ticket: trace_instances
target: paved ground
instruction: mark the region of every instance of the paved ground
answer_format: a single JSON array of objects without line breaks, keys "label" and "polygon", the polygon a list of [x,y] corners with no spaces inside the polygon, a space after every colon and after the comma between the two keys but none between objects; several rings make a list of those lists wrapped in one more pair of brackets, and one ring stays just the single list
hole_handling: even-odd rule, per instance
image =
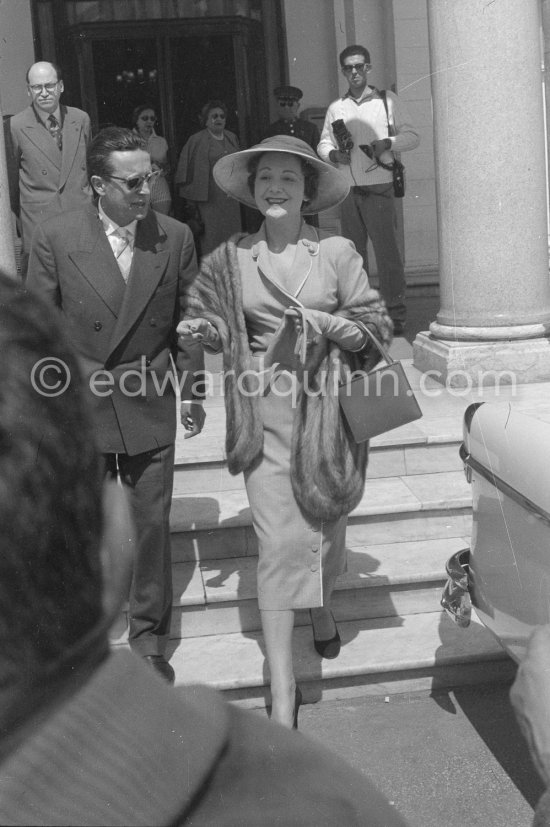
[{"label": "paved ground", "polygon": [[442,827],[464,825],[471,827],[530,827],[535,805],[544,788],[530,759],[526,744],[518,728],[508,697],[508,686],[488,686],[461,688],[447,693],[389,696],[389,702],[379,698],[324,702],[301,707],[299,721],[300,731],[326,744],[371,778],[413,827]]}]

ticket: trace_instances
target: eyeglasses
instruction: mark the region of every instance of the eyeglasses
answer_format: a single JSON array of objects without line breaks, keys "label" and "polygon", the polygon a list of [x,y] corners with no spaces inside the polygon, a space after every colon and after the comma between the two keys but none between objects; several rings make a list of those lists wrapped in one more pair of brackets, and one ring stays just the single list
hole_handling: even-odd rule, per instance
[{"label": "eyeglasses", "polygon": [[149,121],[156,122],[156,117],[154,116],[149,116],[141,115],[140,114],[139,119],[145,121]]},{"label": "eyeglasses", "polygon": [[127,186],[130,191],[140,191],[145,183],[149,183],[155,180],[160,175],[160,170],[155,170],[143,175],[137,176],[133,176],[129,178],[124,178],[111,175],[106,177],[122,182]]},{"label": "eyeglasses", "polygon": [[58,85],[59,81],[55,81],[57,82],[53,82],[42,84],[37,84],[29,85],[29,89],[31,90],[33,94],[40,94],[44,90],[49,93],[51,93],[55,91]]},{"label": "eyeglasses", "polygon": [[344,65],[342,68],[343,74],[351,74],[354,70],[361,74],[366,68],[367,64],[364,62],[360,63]]},{"label": "eyeglasses", "polygon": [[288,98],[278,98],[277,100],[278,104],[284,107],[289,107],[293,106],[293,105],[298,102],[294,99]]}]

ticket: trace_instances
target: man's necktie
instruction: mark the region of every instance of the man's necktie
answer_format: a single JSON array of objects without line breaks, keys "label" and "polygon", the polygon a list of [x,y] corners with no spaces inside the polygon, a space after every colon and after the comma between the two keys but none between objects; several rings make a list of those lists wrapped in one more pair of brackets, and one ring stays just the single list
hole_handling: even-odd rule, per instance
[{"label": "man's necktie", "polygon": [[62,135],[61,126],[54,115],[50,114],[48,118],[48,122],[49,124],[48,128],[52,136],[55,139],[59,149],[62,150]]},{"label": "man's necktie", "polygon": [[126,227],[118,227],[109,237],[114,254],[121,273],[125,281],[127,282],[132,262],[132,249],[131,244],[132,234]]}]

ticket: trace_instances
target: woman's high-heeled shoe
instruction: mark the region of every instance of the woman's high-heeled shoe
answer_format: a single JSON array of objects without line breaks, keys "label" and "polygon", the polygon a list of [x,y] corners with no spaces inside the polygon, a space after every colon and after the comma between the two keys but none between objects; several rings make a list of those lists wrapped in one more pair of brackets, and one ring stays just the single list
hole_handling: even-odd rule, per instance
[{"label": "woman's high-heeled shoe", "polygon": [[331,615],[335,628],[336,632],[334,636],[327,640],[322,640],[315,637],[315,628],[312,614],[310,609],[310,617],[312,628],[315,649],[320,656],[326,659],[334,659],[339,655],[341,648],[341,640],[335,620],[331,611]]},{"label": "woman's high-heeled shoe", "polygon": [[298,716],[299,708],[302,703],[302,695],[300,687],[296,684],[295,693],[294,715],[293,722],[293,729],[298,730]]}]

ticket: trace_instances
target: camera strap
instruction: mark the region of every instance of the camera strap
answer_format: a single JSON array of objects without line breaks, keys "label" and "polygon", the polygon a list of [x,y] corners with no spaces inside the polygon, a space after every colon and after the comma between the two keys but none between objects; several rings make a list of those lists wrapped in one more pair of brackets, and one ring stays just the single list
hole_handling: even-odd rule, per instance
[{"label": "camera strap", "polygon": [[[392,137],[396,135],[396,130],[392,119],[390,122],[390,117],[387,100],[386,94],[386,90],[378,90],[380,96],[383,102],[386,114],[388,134],[388,137]],[[378,164],[382,167],[387,170],[392,171],[394,167],[393,163],[389,164],[384,163],[378,158]]]}]

